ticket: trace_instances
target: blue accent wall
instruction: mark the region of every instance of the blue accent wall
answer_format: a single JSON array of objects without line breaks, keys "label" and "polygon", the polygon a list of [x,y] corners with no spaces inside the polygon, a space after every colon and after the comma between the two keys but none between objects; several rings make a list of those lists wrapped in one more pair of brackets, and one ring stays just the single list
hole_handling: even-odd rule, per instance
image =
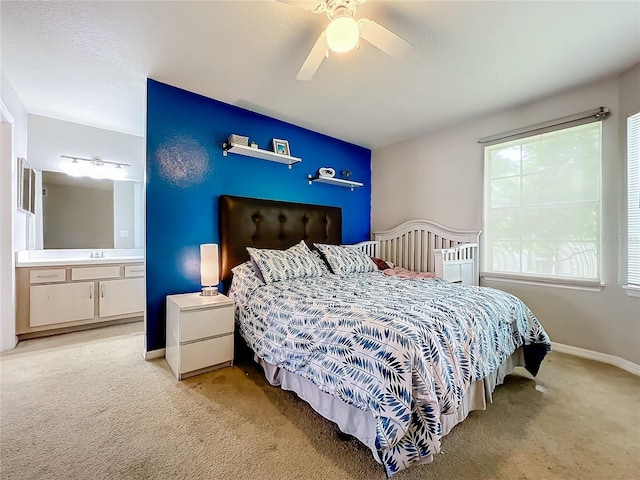
[{"label": "blue accent wall", "polygon": [[[165,347],[165,297],[170,294],[200,291],[200,243],[219,243],[218,198],[223,194],[342,207],[343,216],[343,243],[352,243],[369,239],[371,195],[371,151],[285,122],[211,99],[149,79],[147,85],[147,158],[146,173],[147,351]],[[289,140],[291,154],[304,160],[290,169],[286,165],[233,154],[222,156],[222,143],[233,133],[248,136],[263,149],[270,150],[272,138]],[[365,183],[363,187],[351,191],[347,188],[322,184],[308,185],[307,176],[316,173],[319,167],[333,167],[338,173],[348,168],[353,174],[351,179]]]}]

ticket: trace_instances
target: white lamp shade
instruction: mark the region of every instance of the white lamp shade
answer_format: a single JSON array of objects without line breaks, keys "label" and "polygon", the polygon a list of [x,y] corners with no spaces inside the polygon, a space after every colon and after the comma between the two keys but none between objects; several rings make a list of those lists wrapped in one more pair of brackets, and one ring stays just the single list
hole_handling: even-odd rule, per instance
[{"label": "white lamp shade", "polygon": [[200,244],[201,266],[201,286],[217,286],[219,282],[219,271],[218,248],[218,244]]}]

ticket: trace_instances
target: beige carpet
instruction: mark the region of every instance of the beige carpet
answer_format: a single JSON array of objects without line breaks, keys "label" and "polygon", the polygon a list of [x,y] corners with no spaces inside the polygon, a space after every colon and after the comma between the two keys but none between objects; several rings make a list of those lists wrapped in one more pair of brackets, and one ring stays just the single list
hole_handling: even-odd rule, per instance
[{"label": "beige carpet", "polygon": [[[385,479],[384,470],[358,440],[340,441],[335,428],[294,395],[267,385],[258,367],[248,364],[220,370],[177,383],[164,360],[143,361],[141,324],[134,324],[23,342],[15,350],[1,355],[1,414],[0,477],[6,479]],[[553,353],[547,359],[536,382],[523,371],[510,377],[496,392],[494,402],[486,411],[475,412],[444,439],[442,452],[432,464],[413,467],[393,477],[398,480],[415,479],[640,479],[640,379],[614,367]]]}]

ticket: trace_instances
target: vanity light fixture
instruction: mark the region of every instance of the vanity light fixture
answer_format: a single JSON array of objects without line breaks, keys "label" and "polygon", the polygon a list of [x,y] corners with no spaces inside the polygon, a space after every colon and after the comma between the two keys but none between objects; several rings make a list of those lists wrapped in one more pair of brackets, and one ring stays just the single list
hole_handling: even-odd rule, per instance
[{"label": "vanity light fixture", "polygon": [[106,165],[111,166],[115,166],[116,168],[120,168],[123,166],[132,166],[127,163],[118,162],[103,160],[98,157],[88,158],[78,157],[66,155],[61,155],[62,158],[67,158],[72,160],[72,163],[78,163],[78,161],[88,162],[95,167],[101,167]]},{"label": "vanity light fixture", "polygon": [[68,175],[75,177],[88,177],[96,179],[106,179],[117,180],[126,177],[126,173],[122,167],[130,167],[128,163],[103,160],[98,157],[89,158],[66,155],[61,155],[61,158],[71,159],[71,165],[64,169]]}]

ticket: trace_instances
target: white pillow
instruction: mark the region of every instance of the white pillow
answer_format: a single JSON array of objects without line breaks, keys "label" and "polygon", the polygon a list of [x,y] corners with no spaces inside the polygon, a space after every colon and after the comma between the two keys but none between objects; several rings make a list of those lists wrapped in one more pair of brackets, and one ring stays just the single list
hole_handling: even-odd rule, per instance
[{"label": "white pillow", "polygon": [[340,274],[359,273],[372,272],[377,270],[377,266],[371,258],[363,252],[357,249],[335,245],[321,244],[314,244],[324,257],[334,274]]},{"label": "white pillow", "polygon": [[233,276],[231,285],[227,296],[236,300],[236,306],[244,302],[255,289],[265,285],[264,281],[260,279],[253,266],[251,261],[246,261],[232,269]]},{"label": "white pillow", "polygon": [[324,272],[321,265],[308,248],[304,240],[286,250],[264,249],[259,249],[251,247],[246,247],[251,258],[260,271],[262,277],[267,284],[279,281],[297,278],[324,276]]}]

